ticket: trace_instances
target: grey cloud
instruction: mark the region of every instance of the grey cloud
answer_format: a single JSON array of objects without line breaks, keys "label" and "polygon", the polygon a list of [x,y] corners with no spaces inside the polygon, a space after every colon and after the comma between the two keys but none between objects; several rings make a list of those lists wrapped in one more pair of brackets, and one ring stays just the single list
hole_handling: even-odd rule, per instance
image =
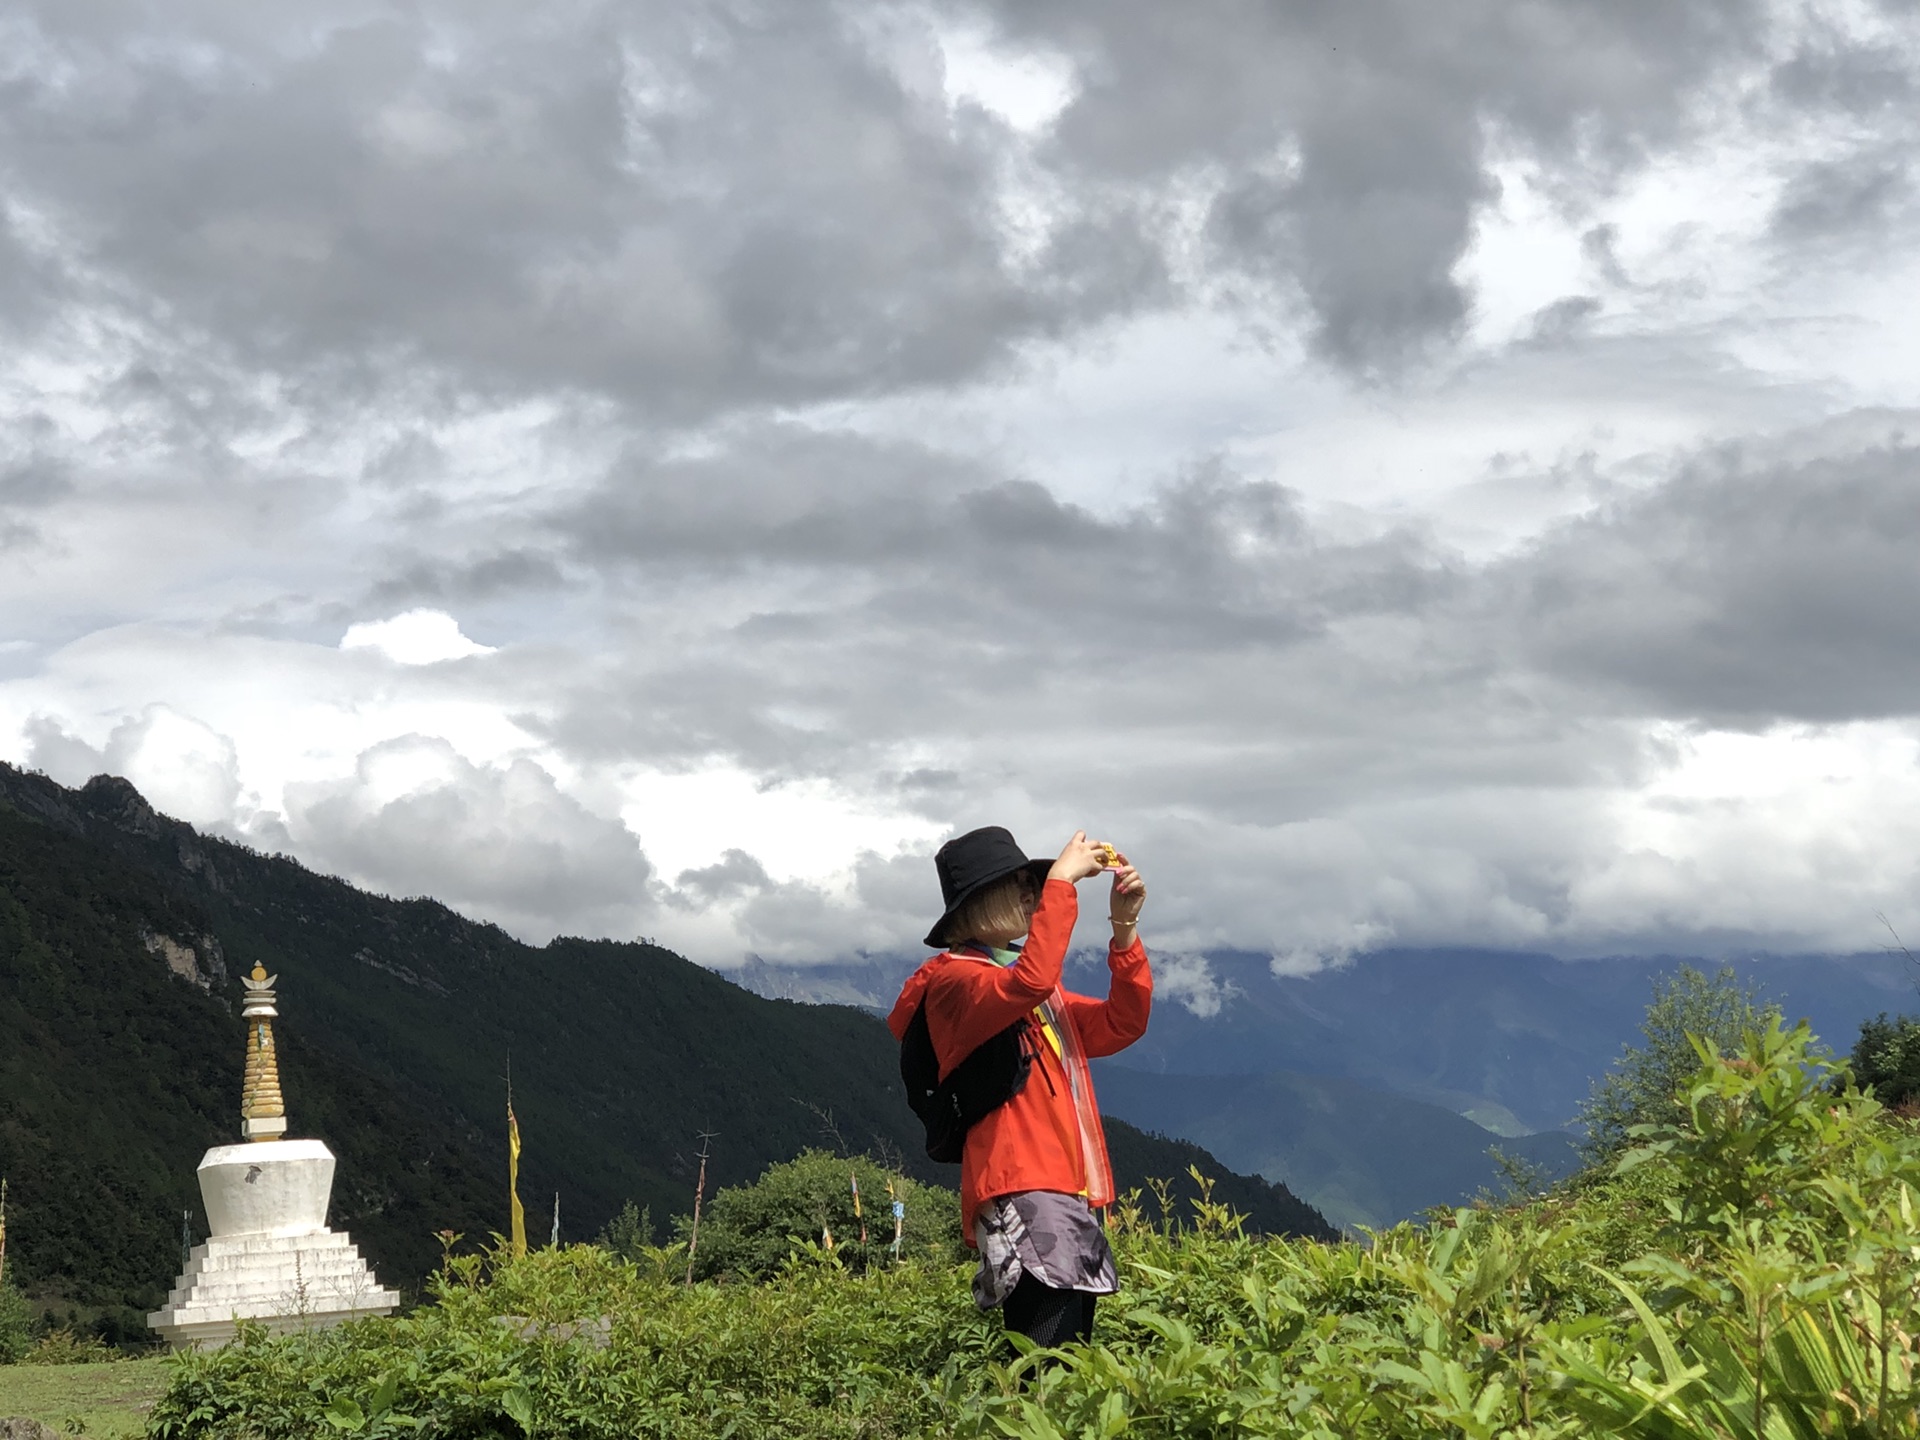
[{"label": "grey cloud", "polygon": [[1601,304],[1595,297],[1584,295],[1565,296],[1542,308],[1534,315],[1531,327],[1531,339],[1537,343],[1550,344],[1563,343],[1577,336],[1600,310]]},{"label": "grey cloud", "polygon": [[[1492,185],[1485,160],[1490,129],[1572,163],[1594,186],[1686,129],[1691,100],[1727,67],[1755,59],[1772,35],[1761,1],[1471,0],[1439,22],[1419,0],[1350,0],[1278,7],[1241,0],[1201,10],[1060,0],[991,9],[1006,36],[1071,56],[1079,88],[1051,135],[1032,155],[982,109],[946,110],[932,20],[894,11],[888,46],[872,43],[872,16],[830,6],[637,5],[591,0],[537,13],[500,6],[324,6],[288,16],[41,2],[22,27],[32,56],[0,103],[0,143],[12,179],[96,277],[62,285],[208,329],[246,366],[268,365],[368,395],[407,362],[499,394],[586,389],[653,416],[698,417],[742,405],[850,398],[972,377],[1017,362],[1019,344],[1178,299],[1173,269],[1199,263],[1203,287],[1223,279],[1248,318],[1306,312],[1322,355],[1371,374],[1459,331],[1471,301],[1454,272]],[[1829,46],[1783,65],[1774,87],[1783,105],[1827,105],[1848,88],[1828,71],[1892,61]],[[1026,246],[1001,224],[1007,166],[1018,155],[1037,168],[1045,213]],[[1207,201],[1203,244],[1195,251],[1175,215],[1189,192]]]},{"label": "grey cloud", "polygon": [[[553,524],[578,559],[604,568],[662,572],[822,570],[845,580],[870,622],[946,623],[960,632],[1016,624],[1051,637],[1087,630],[1093,614],[1109,610],[1188,643],[1205,643],[1208,628],[1285,638],[1347,611],[1401,607],[1445,579],[1415,538],[1401,533],[1362,545],[1324,545],[1308,531],[1294,495],[1278,483],[1246,481],[1215,463],[1204,464],[1159,491],[1151,505],[1104,517],[1060,499],[1041,484],[912,446],[770,426],[741,434],[734,445],[700,459],[642,463],[620,469],[599,492],[555,515]],[[785,645],[807,632],[805,613],[756,616],[746,629],[773,627],[769,639]]]},{"label": "grey cloud", "polygon": [[566,581],[563,569],[552,553],[524,544],[460,560],[424,556],[381,577],[366,589],[362,608],[374,617],[422,601],[484,601],[559,588]]},{"label": "grey cloud", "polygon": [[1909,58],[1891,47],[1849,45],[1829,36],[1827,43],[1806,44],[1774,68],[1771,79],[1775,92],[1790,105],[1831,109],[1864,116],[1909,102],[1914,91],[1914,79]]},{"label": "grey cloud", "polygon": [[994,217],[995,149],[1005,136],[981,116],[954,127],[940,98],[910,90],[833,7],[636,7],[605,2],[532,13],[501,7],[321,7],[292,18],[44,5],[35,10],[39,55],[0,109],[0,138],[16,181],[91,262],[165,297],[168,309],[274,366],[419,360],[487,388],[604,390],[647,412],[696,412],[745,401],[849,394],[964,375],[1001,358],[1009,341],[1108,314],[1157,284],[1158,253],[1129,234],[1125,208],[1095,207],[1032,256],[1012,258]]},{"label": "grey cloud", "polygon": [[[1291,652],[1325,648],[1335,626],[1416,615],[1460,584],[1452,564],[1408,531],[1365,542],[1331,543],[1311,529],[1287,489],[1205,465],[1164,488],[1150,505],[1103,516],[1061,501],[1034,482],[945,467],[916,450],[853,438],[756,435],[739,451],[644,474],[623,473],[607,492],[558,517],[575,565],[605,574],[631,609],[629,663],[577,687],[545,733],[582,753],[730,754],[778,773],[824,765],[837,773],[896,774],[885,749],[914,734],[991,726],[997,699],[1060,685],[1063,700],[1087,675],[1176,674],[1217,664],[1239,673]],[[884,782],[934,803],[952,784],[936,774]]]},{"label": "grey cloud", "polygon": [[0,470],[0,508],[36,508],[46,506],[71,493],[74,487],[65,464],[56,460],[37,458]]},{"label": "grey cloud", "polygon": [[107,768],[103,752],[68,731],[55,716],[31,715],[24,728],[28,767],[43,772],[62,784],[72,787],[79,787],[94,775],[104,773]]},{"label": "grey cloud", "polygon": [[[1631,785],[1653,765],[1634,728],[1649,717],[1735,726],[1919,714],[1920,592],[1908,559],[1920,542],[1920,454],[1902,434],[1907,418],[1882,415],[1759,448],[1700,454],[1662,482],[1595,492],[1613,499],[1516,555],[1473,565],[1410,532],[1337,544],[1306,520],[1284,487],[1204,466],[1137,509],[1099,517],[1016,483],[977,476],[979,489],[896,488],[899,510],[856,543],[863,493],[785,482],[778,526],[740,528],[706,571],[689,564],[664,581],[653,551],[623,558],[612,526],[590,565],[661,587],[626,591],[632,643],[624,662],[563,690],[552,717],[526,721],[581,757],[647,756],[676,763],[719,754],[769,777],[823,776],[945,822],[1003,786],[1041,813],[1116,784],[1137,804],[1183,807],[1249,826],[1341,812],[1360,798]],[[749,462],[733,456],[704,526],[753,509]],[[1543,924],[1555,924],[1554,877],[1526,878],[1510,865],[1501,884]],[[943,757],[935,775],[899,766],[903,748]],[[910,450],[842,464],[894,462],[913,472]],[[763,597],[742,610],[738,584]]]},{"label": "grey cloud", "polygon": [[1920,430],[1920,416],[1863,417],[1827,440],[1827,454],[1776,458],[1735,449],[1698,459],[1669,483],[1560,530],[1504,573],[1491,577],[1517,611],[1514,624],[1532,654],[1547,672],[1599,687],[1633,710],[1746,726],[1784,719],[1823,721],[1920,713],[1920,573],[1911,562],[1920,545],[1920,452],[1910,435]]},{"label": "grey cloud", "polygon": [[1841,161],[1821,162],[1807,166],[1784,187],[1771,223],[1775,234],[1788,241],[1822,240],[1836,237],[1869,240],[1881,233],[1897,207],[1912,194],[1905,156],[1857,155]]},{"label": "grey cloud", "polygon": [[[322,867],[390,892],[431,895],[451,905],[499,918],[520,934],[546,937],[563,930],[633,934],[634,922],[650,909],[651,868],[632,833],[617,821],[594,814],[560,790],[551,776],[530,761],[516,760],[502,766],[478,765],[461,758],[445,740],[408,736],[385,742],[363,754],[353,777],[288,786],[286,827],[308,857]],[[416,760],[427,760],[432,780],[394,796],[384,792],[380,766],[390,758],[413,776]]]},{"label": "grey cloud", "polygon": [[[847,956],[899,944],[938,893],[926,855],[883,858],[867,852],[855,858],[851,895],[808,881],[775,881],[757,858],[740,849],[729,849],[716,864],[683,872],[661,898],[669,909],[706,917],[724,915],[751,955],[812,959]],[[729,955],[723,959],[728,965],[745,956]]]},{"label": "grey cloud", "polygon": [[1754,0],[1680,6],[1611,0],[1490,0],[1449,7],[1441,24],[1420,0],[1372,0],[1273,6],[1247,0],[1198,10],[1142,3],[1020,2],[993,7],[1007,34],[1059,48],[1079,60],[1082,87],[1056,128],[1059,165],[1150,184],[1216,167],[1227,177],[1214,202],[1210,232],[1223,264],[1302,292],[1323,354],[1361,370],[1389,363],[1459,328],[1469,300],[1451,273],[1468,241],[1473,209],[1491,194],[1484,139],[1491,124],[1539,150],[1578,159],[1602,175],[1683,129],[1696,88],[1723,67],[1758,56],[1768,33],[1767,12]]},{"label": "grey cloud", "polygon": [[751,855],[739,849],[728,849],[721,861],[711,866],[681,872],[675,883],[680,890],[690,892],[705,904],[767,889],[773,884],[762,864]]}]

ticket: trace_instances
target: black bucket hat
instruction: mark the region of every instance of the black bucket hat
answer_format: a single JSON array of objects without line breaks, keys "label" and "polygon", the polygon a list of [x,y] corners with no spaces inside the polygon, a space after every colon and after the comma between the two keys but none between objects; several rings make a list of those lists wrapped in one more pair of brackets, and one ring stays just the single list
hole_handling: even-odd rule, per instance
[{"label": "black bucket hat", "polygon": [[927,934],[924,944],[940,949],[956,939],[972,938],[947,936],[946,929],[956,910],[971,896],[988,885],[1024,870],[1032,874],[1038,887],[1043,885],[1052,864],[1048,859],[1029,860],[1005,827],[989,826],[968,832],[944,844],[934,856],[946,911]]}]

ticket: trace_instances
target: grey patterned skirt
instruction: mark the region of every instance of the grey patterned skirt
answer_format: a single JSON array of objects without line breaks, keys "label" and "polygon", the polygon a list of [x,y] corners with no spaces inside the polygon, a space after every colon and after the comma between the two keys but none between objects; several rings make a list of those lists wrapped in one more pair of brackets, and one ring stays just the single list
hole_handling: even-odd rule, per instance
[{"label": "grey patterned skirt", "polygon": [[979,1211],[974,1234],[981,1259],[972,1284],[975,1301],[983,1310],[1001,1305],[1026,1272],[1052,1288],[1110,1295],[1119,1289],[1113,1255],[1107,1239],[1083,1196],[1044,1191],[1031,1191],[994,1197]]}]

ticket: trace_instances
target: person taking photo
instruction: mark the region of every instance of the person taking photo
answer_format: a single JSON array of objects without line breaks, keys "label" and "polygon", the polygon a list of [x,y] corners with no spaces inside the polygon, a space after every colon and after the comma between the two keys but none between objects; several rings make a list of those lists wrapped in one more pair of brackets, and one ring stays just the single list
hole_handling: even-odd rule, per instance
[{"label": "person taking photo", "polygon": [[[1146,893],[1143,878],[1125,856],[1077,831],[1053,861],[1028,859],[1005,828],[986,826],[950,840],[934,857],[946,909],[925,940],[941,950],[907,979],[887,1024],[906,1049],[917,1021],[923,1021],[943,1086],[976,1051],[1017,1043],[1023,1058],[1011,1094],[967,1126],[960,1156],[962,1233],[980,1257],[972,1292],[981,1308],[1001,1307],[1006,1326],[1047,1347],[1091,1338],[1096,1297],[1119,1289],[1113,1257],[1098,1214],[1114,1199],[1113,1178],[1087,1060],[1117,1054],[1144,1034],[1151,1010],[1152,974],[1136,929]],[[1108,898],[1108,995],[1100,1000],[1062,989],[1062,969],[1078,915],[1077,883],[1107,871],[1113,876]]]}]

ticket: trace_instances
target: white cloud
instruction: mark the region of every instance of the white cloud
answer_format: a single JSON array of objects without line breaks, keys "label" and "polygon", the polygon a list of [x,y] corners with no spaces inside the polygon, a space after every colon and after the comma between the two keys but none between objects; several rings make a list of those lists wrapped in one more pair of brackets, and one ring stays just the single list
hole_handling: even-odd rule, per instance
[{"label": "white cloud", "polygon": [[492,918],[537,941],[561,932],[636,935],[653,908],[648,891],[651,867],[632,833],[563,792],[550,774],[530,759],[517,759],[502,765],[473,764],[439,738],[400,735],[361,754],[350,777],[292,784],[286,790],[287,832],[294,847],[322,867],[389,894],[430,895],[455,907]]},{"label": "white cloud", "polygon": [[1156,997],[1176,1001],[1200,1018],[1210,1018],[1218,1014],[1234,988],[1229,984],[1223,984],[1213,972],[1205,957],[1178,953],[1156,952],[1151,959]]},{"label": "white cloud", "polygon": [[1059,53],[1029,51],[997,42],[977,28],[955,27],[939,34],[946,90],[951,100],[975,103],[997,115],[1019,131],[1041,131],[1054,120],[1072,99],[1077,86],[1073,63]]},{"label": "white cloud", "polygon": [[117,725],[107,738],[102,767],[133,782],[159,810],[200,825],[228,821],[235,815],[241,791],[237,748],[232,738],[162,704],[153,704]]},{"label": "white cloud", "polygon": [[401,665],[424,665],[494,653],[495,648],[475,643],[461,632],[458,622],[445,612],[423,608],[410,610],[381,621],[355,623],[347,629],[340,643],[341,650],[372,649]]}]

